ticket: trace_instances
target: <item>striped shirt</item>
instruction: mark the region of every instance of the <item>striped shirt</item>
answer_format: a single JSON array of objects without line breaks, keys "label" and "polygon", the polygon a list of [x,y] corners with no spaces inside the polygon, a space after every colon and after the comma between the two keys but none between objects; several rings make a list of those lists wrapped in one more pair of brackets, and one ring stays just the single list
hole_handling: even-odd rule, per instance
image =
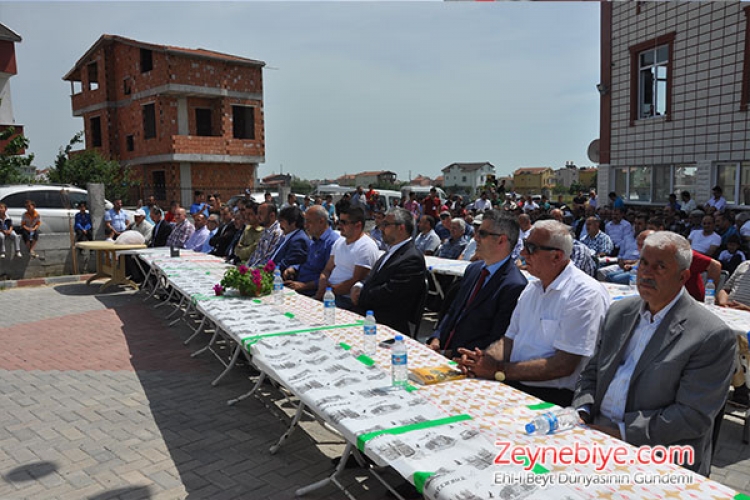
[{"label": "striped shirt", "polygon": [[745,261],[739,265],[724,286],[724,290],[729,293],[729,300],[733,300],[748,306],[750,306],[750,261]]}]

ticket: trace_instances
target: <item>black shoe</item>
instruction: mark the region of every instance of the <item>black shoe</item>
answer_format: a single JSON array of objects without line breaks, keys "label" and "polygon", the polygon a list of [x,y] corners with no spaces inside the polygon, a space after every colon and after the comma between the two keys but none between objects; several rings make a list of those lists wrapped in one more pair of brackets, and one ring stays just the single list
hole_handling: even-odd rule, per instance
[{"label": "black shoe", "polygon": [[728,402],[734,406],[737,406],[742,408],[746,408],[750,407],[750,389],[745,385],[735,388],[731,396],[729,397]]}]

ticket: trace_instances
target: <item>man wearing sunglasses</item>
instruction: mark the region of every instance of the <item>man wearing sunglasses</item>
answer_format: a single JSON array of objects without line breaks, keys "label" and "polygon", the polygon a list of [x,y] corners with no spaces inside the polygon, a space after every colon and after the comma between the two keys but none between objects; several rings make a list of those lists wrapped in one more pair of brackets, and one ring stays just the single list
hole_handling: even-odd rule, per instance
[{"label": "man wearing sunglasses", "polygon": [[509,257],[519,235],[519,225],[513,218],[502,215],[497,209],[484,212],[481,224],[474,236],[476,247],[475,255],[480,259],[468,266],[455,299],[427,344],[433,349],[441,351],[449,357],[460,347],[471,349],[483,349],[504,335],[519,296],[526,285],[527,281]]},{"label": "man wearing sunglasses", "polygon": [[409,322],[416,308],[420,306],[425,287],[425,264],[424,259],[411,238],[414,228],[414,217],[408,210],[401,208],[390,209],[381,224],[384,242],[388,245],[388,250],[374,265],[364,282],[358,282],[352,288],[350,294],[356,312],[363,314],[368,310],[373,310],[377,322],[387,325],[411,337]]},{"label": "man wearing sunglasses", "polygon": [[607,291],[601,284],[577,268],[570,260],[573,240],[567,226],[551,219],[535,222],[521,254],[525,259],[529,273],[539,279],[530,282],[520,296],[505,335],[485,350],[460,348],[460,367],[471,376],[501,381],[542,399],[564,407],[570,405],[578,376],[589,357],[593,354],[600,326],[610,301]]}]

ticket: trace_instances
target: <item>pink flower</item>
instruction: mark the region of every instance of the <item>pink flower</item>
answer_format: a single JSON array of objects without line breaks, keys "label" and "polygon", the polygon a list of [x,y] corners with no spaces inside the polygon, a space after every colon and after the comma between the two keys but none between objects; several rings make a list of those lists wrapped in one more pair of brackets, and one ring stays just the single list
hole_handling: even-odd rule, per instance
[{"label": "pink flower", "polygon": [[276,268],[276,267],[275,263],[271,260],[269,260],[264,267],[263,270],[268,273],[272,273]]},{"label": "pink flower", "polygon": [[257,268],[252,270],[251,272],[253,280],[258,279],[260,279],[261,275],[261,273]]},{"label": "pink flower", "polygon": [[249,269],[245,264],[238,266],[238,271],[240,275],[245,275],[248,271]]},{"label": "pink flower", "polygon": [[224,287],[220,284],[215,284],[213,288],[215,295],[219,296],[223,295],[224,289]]}]

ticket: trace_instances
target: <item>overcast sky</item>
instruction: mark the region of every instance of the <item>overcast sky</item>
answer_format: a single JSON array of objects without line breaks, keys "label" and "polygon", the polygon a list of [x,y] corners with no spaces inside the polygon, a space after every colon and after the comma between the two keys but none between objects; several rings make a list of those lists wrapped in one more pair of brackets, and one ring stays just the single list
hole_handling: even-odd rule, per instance
[{"label": "overcast sky", "polygon": [[24,126],[39,170],[52,164],[57,151],[84,125],[82,119],[71,116],[70,85],[61,78],[104,32],[147,42],[213,50],[265,61],[264,90],[266,161],[259,169],[259,177],[281,171],[312,179],[370,170],[393,170],[403,181],[420,174],[436,177],[444,167],[454,162],[490,161],[503,176],[522,166],[561,167],[570,159],[580,166],[591,164],[586,155],[589,142],[598,137],[599,11],[598,2],[504,2],[500,3],[438,2],[201,2],[13,3],[0,1],[0,21],[24,38],[16,47],[19,74],[10,79],[15,120]]}]

